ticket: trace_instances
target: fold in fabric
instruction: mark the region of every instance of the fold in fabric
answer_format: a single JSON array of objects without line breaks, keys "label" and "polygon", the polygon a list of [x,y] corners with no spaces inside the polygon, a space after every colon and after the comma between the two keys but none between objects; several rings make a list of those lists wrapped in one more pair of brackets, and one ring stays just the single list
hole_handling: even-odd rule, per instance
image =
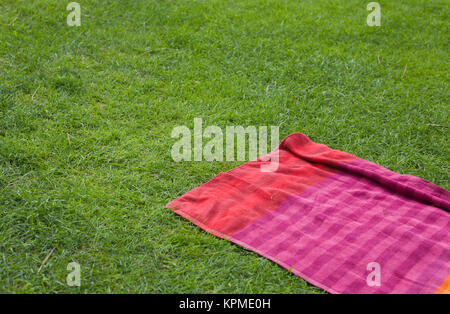
[{"label": "fold in fabric", "polygon": [[276,150],[279,155],[279,166],[276,172],[260,172],[260,166],[271,162],[263,158],[248,162],[225,173],[221,173],[208,182],[188,192],[167,205],[176,213],[186,218],[206,231],[240,245],[273,261],[314,285],[332,293],[450,293],[450,192],[419,177],[398,174],[366,160],[312,141],[305,134],[295,133],[285,138]]}]

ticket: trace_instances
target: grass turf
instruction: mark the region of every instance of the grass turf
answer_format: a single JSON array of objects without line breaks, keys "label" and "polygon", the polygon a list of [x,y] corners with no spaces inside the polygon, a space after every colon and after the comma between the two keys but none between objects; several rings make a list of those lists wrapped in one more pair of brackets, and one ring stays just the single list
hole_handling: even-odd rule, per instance
[{"label": "grass turf", "polygon": [[[392,170],[422,177],[449,189],[448,89],[448,2],[437,0],[381,1],[382,27],[367,27],[367,3],[359,1],[221,0],[165,1],[80,1],[82,16],[80,28],[66,26],[67,2],[52,0],[5,0],[0,4],[0,292],[63,292],[236,293],[318,293],[322,291],[256,254],[207,234],[163,207],[167,202],[208,180],[218,173],[238,166],[238,162],[173,162],[170,153],[172,128],[178,125],[193,126],[193,117],[202,117],[205,125],[279,125],[281,138],[293,132],[303,132],[314,140],[378,163]],[[81,288],[66,285],[67,265],[71,260],[81,264]],[[38,275],[37,270],[54,245],[56,250]]]}]

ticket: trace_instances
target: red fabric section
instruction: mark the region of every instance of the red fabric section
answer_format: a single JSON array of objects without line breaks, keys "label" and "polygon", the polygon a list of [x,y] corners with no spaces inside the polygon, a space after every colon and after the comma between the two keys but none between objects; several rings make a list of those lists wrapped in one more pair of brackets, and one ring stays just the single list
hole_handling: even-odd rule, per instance
[{"label": "red fabric section", "polygon": [[334,166],[342,162],[357,160],[358,158],[350,154],[332,149],[325,145],[312,142],[306,135],[295,133],[285,138],[280,144],[277,150],[279,154],[279,166],[276,172],[260,172],[261,166],[271,161],[263,161],[259,158],[255,161],[248,162],[239,167],[218,175],[204,185],[192,190],[179,198],[169,203],[167,207],[171,208],[203,228],[223,238],[229,237],[241,230],[252,222],[278,207],[280,203],[293,194],[297,194],[318,183],[337,171]]}]

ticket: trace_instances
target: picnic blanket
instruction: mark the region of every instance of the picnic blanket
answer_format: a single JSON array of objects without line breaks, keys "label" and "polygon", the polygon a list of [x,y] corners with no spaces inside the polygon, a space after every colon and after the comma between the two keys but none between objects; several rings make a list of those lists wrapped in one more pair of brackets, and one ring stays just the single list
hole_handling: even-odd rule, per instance
[{"label": "picnic blanket", "polygon": [[450,192],[419,177],[398,174],[366,160],[312,141],[305,134],[295,133],[286,137],[274,152],[267,156],[279,153],[279,168],[273,172],[261,172],[260,165],[269,163],[266,158],[258,158],[229,171],[219,174],[208,182],[188,192],[166,206],[208,232],[242,246],[273,261],[314,285],[332,293],[450,293]]}]

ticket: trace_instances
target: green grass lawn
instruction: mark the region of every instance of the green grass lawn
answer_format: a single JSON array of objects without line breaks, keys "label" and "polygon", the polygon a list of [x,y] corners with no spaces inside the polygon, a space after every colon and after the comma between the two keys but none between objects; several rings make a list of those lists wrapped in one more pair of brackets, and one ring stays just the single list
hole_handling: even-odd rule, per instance
[{"label": "green grass lawn", "polygon": [[[174,162],[171,157],[171,130],[179,124],[192,128],[194,117],[202,117],[204,125],[256,125],[280,126],[280,139],[293,132],[305,132],[312,140],[346,151],[400,173],[416,175],[449,189],[449,2],[440,0],[381,1],[381,27],[367,27],[367,1],[224,0],[80,1],[82,15],[80,28],[66,25],[68,0],[2,0],[0,4],[0,292],[30,292],[263,293],[324,293],[270,261],[244,249],[206,233],[163,207],[166,203],[224,171],[235,168],[240,162]],[[81,265],[81,287],[70,287],[66,284],[67,264],[73,260]],[[55,251],[38,274],[42,262],[55,245]]]}]

